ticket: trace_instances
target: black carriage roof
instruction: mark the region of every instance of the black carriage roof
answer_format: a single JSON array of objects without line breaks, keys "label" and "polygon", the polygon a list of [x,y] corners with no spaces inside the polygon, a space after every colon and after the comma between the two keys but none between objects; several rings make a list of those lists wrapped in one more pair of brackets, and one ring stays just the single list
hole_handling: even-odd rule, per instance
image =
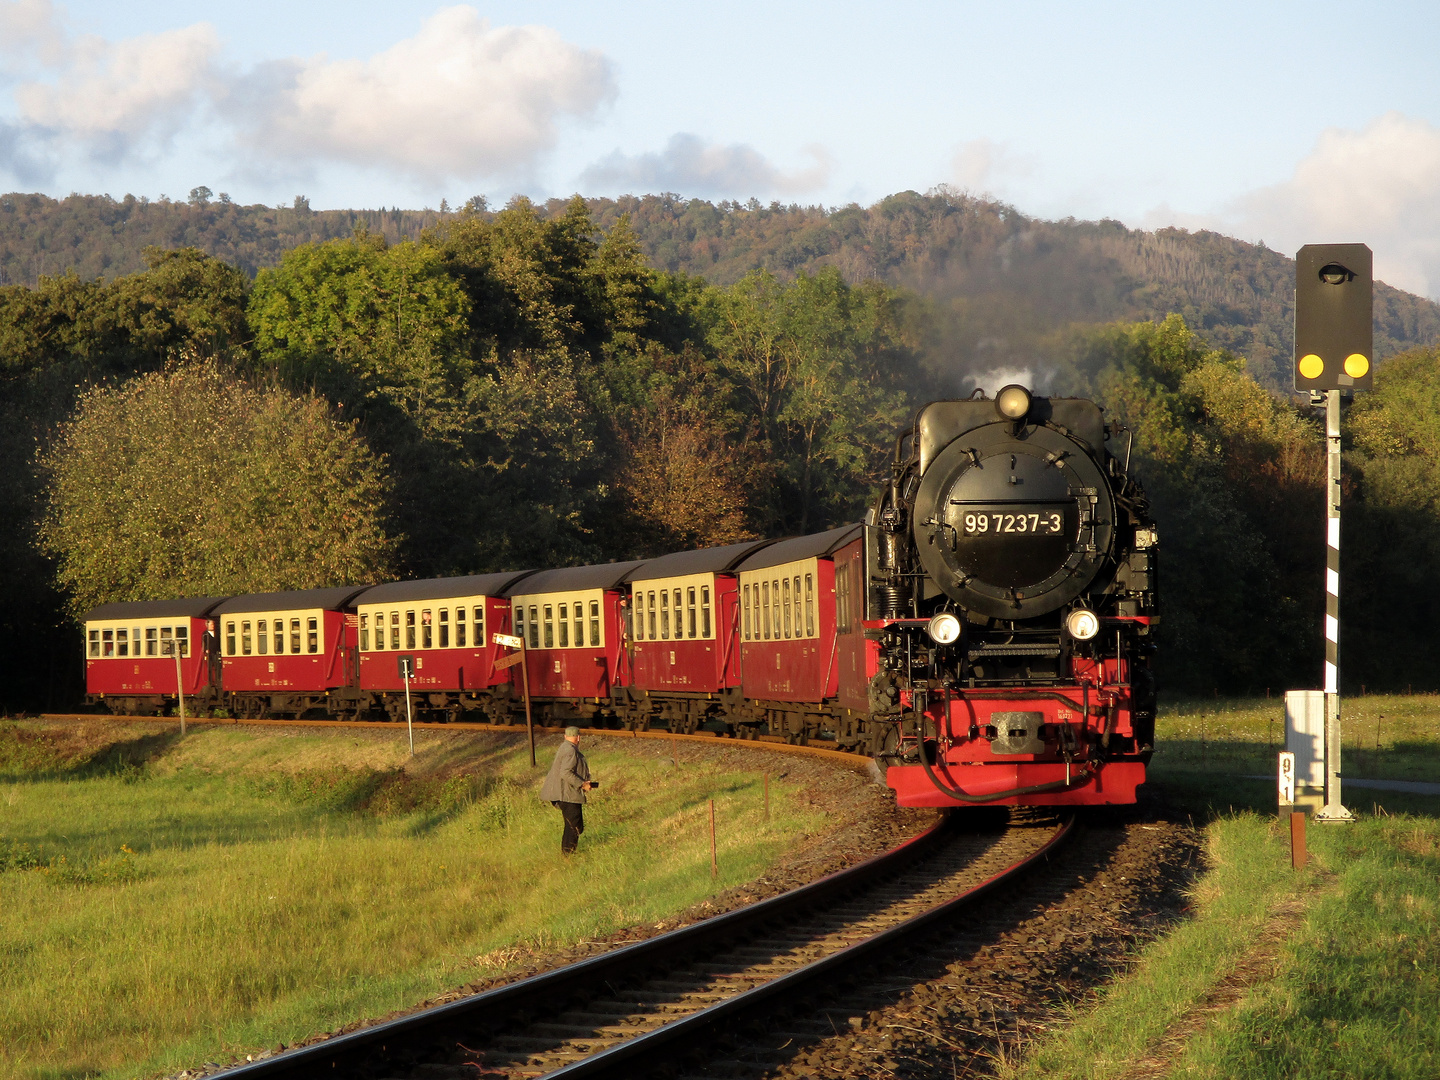
[{"label": "black carriage roof", "polygon": [[847,525],[821,533],[789,538],[764,547],[739,564],[737,571],[755,570],[819,556],[826,556],[860,536],[863,526],[857,523]]},{"label": "black carriage roof", "polygon": [[725,573],[731,571],[741,562],[759,549],[776,542],[772,540],[760,540],[665,555],[646,562],[629,576],[630,582],[708,573]]},{"label": "black carriage roof", "polygon": [[217,615],[251,612],[264,612],[290,610],[319,609],[337,611],[348,607],[356,596],[367,590],[370,586],[346,586],[327,588],[269,593],[250,594],[233,597],[216,606],[211,613]]},{"label": "black carriage roof", "polygon": [[534,595],[592,589],[616,589],[633,571],[646,564],[644,560],[544,570],[524,578],[507,589],[505,595]]},{"label": "black carriage roof", "polygon": [[503,596],[508,588],[523,578],[532,575],[534,571],[508,572],[395,582],[379,585],[369,589],[355,599],[356,604],[363,604],[431,600],[477,596]]},{"label": "black carriage roof", "polygon": [[102,605],[86,613],[81,621],[102,621],[135,618],[168,618],[182,617],[199,618],[208,615],[225,597],[202,597],[198,598],[113,602]]}]

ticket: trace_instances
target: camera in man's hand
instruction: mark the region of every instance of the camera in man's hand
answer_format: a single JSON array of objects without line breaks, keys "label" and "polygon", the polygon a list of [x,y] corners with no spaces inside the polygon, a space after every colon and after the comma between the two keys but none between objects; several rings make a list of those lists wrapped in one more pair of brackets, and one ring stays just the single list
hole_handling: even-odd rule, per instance
[{"label": "camera in man's hand", "polygon": [[591,788],[597,788],[600,786],[600,782],[597,780],[586,781]]}]

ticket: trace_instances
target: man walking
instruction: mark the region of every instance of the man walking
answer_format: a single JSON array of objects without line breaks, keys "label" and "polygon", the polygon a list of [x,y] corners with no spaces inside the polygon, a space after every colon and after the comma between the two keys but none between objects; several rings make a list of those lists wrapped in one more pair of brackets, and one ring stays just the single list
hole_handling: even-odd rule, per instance
[{"label": "man walking", "polygon": [[577,847],[579,836],[584,831],[583,810],[587,792],[593,788],[586,759],[578,748],[580,731],[572,726],[565,729],[564,738],[542,786],[540,797],[555,806],[562,812],[563,824],[561,850],[564,855],[573,854]]}]

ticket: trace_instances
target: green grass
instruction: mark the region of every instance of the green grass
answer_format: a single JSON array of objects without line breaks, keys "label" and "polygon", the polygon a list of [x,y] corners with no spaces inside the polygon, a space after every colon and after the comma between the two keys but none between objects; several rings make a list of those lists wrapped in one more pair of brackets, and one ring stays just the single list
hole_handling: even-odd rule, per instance
[{"label": "green grass", "polygon": [[[179,741],[141,732],[151,757],[139,763],[132,740],[96,749],[63,740],[37,751],[34,726],[6,724],[0,735],[0,1074],[20,1077],[147,1076],[249,1052],[409,1005],[494,972],[530,949],[582,940],[668,916],[720,890],[756,878],[818,821],[784,784],[773,784],[771,822],[762,821],[760,774],[719,771],[604,742],[585,747],[604,794],[589,805],[580,855],[565,861],[558,855],[559,814],[535,795],[557,740],[543,742],[539,770],[513,741],[426,735],[415,763],[406,762],[403,737],[353,739],[343,735],[256,735],[210,728]],[[706,803],[718,804],[720,879],[710,879]]]},{"label": "green grass", "polygon": [[[1157,752],[1153,766],[1159,770],[1260,775],[1272,775],[1276,769],[1276,754],[1284,748],[1284,700],[1279,699],[1185,699],[1164,703],[1157,721]],[[1344,773],[1368,779],[1440,781],[1440,695],[1389,695],[1342,698],[1342,757]]]},{"label": "green grass", "polygon": [[[1070,1021],[1053,1036],[1030,1047],[1021,1063],[1002,1073],[1010,1080],[1097,1080],[1124,1075],[1138,1062],[1154,1055],[1167,1063],[1158,1075],[1178,1078],[1433,1078],[1440,1070],[1440,797],[1347,788],[1346,803],[1360,818],[1352,825],[1308,826],[1311,866],[1298,875],[1289,869],[1288,832],[1275,817],[1275,782],[1240,780],[1245,773],[1270,774],[1284,733],[1281,704],[1261,701],[1184,701],[1162,711],[1151,777],[1170,803],[1191,809],[1206,831],[1209,867],[1193,892],[1190,919],[1137,954],[1134,968],[1091,1001],[1070,1006]],[[1376,778],[1440,780],[1440,698],[1403,696],[1346,700],[1345,772]],[[1205,1003],[1253,949],[1273,912],[1286,902],[1300,905],[1300,927],[1281,945],[1274,971],[1260,970],[1233,1005],[1213,1011]],[[1381,724],[1380,750],[1373,745],[1376,721]]]}]

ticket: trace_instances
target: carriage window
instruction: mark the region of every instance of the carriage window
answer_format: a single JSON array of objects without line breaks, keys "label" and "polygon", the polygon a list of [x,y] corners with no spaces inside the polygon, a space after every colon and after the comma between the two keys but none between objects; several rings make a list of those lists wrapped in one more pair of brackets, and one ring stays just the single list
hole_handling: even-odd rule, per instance
[{"label": "carriage window", "polygon": [[131,635],[132,645],[132,655],[137,657],[142,654],[142,647],[141,643],[142,637],[142,632],[140,628],[134,628]]},{"label": "carriage window", "polygon": [[299,654],[301,651],[301,625],[299,617],[290,619],[290,643],[289,650],[291,654]]},{"label": "carriage window", "polygon": [[[563,603],[559,605],[559,644],[561,648],[569,646],[569,605]],[[577,644],[583,644],[583,642],[577,642]]]},{"label": "carriage window", "polygon": [[267,655],[268,651],[268,624],[266,620],[262,619],[257,622],[257,651],[259,655]]},{"label": "carriage window", "polygon": [[116,631],[116,655],[121,656],[129,656],[128,636],[128,632],[126,628],[121,628]]},{"label": "carriage window", "polygon": [[[455,647],[465,647],[467,642],[467,611],[464,607],[455,609]],[[477,633],[477,641],[481,639]],[[476,608],[477,615],[480,609]],[[442,637],[444,629],[442,625]],[[442,620],[444,614],[442,611]]]},{"label": "carriage window", "polygon": [[807,637],[815,636],[814,596],[812,574],[805,574],[805,631]]},{"label": "carriage window", "polygon": [[650,640],[655,640],[657,636],[656,617],[656,596],[653,591],[648,594],[648,630],[647,635]]},{"label": "carriage window", "polygon": [[[250,621],[241,621],[241,650],[243,655],[252,655],[252,625]],[[167,643],[171,640],[171,628],[162,628],[162,644],[168,656],[170,647]]]},{"label": "carriage window", "polygon": [[537,606],[531,605],[528,610],[529,622],[529,648],[539,648],[539,625],[537,617]]},{"label": "carriage window", "polygon": [[383,651],[386,647],[385,618],[383,612],[376,612],[374,621],[375,623],[375,648]]},{"label": "carriage window", "polygon": [[150,656],[157,656],[157,644],[158,633],[157,628],[152,627],[145,629],[145,655]]},{"label": "carriage window", "polygon": [[178,644],[179,653],[183,657],[188,657],[189,653],[188,632],[188,627],[183,625],[175,628],[175,634]]},{"label": "carriage window", "polygon": [[632,636],[637,640],[645,640],[645,606],[644,593],[636,590],[632,595],[632,609],[633,613],[632,626]]},{"label": "carriage window", "polygon": [[100,654],[100,631],[96,629],[90,629],[88,632],[88,656],[97,658]]},{"label": "carriage window", "polygon": [[433,648],[433,623],[431,610],[424,608],[421,612],[421,647],[426,649]]},{"label": "carriage window", "polygon": [[711,638],[710,586],[702,586],[700,590],[701,596],[701,636],[707,639]]},{"label": "carriage window", "polygon": [[363,613],[359,615],[359,648],[363,651],[369,650],[369,617],[368,613]]},{"label": "carriage window", "polygon": [[791,591],[791,583],[788,578],[783,581],[783,588],[784,636],[789,639],[792,635],[792,629],[791,606],[792,602]]},{"label": "carriage window", "polygon": [[[524,638],[526,634],[526,627],[525,610],[524,605],[515,605],[514,610],[514,635]],[[477,637],[477,645],[483,644],[483,639]]]},{"label": "carriage window", "polygon": [[742,595],[743,600],[742,607],[742,627],[744,640],[751,640],[752,636],[751,629],[751,587],[748,583],[743,586]]},{"label": "carriage window", "polygon": [[849,608],[849,566],[848,562],[842,565],[837,565],[835,584],[837,631],[841,633],[850,633]]},{"label": "carriage window", "polygon": [[285,628],[283,620],[276,619],[273,625],[273,645],[275,654],[283,654],[285,651]]},{"label": "carriage window", "polygon": [[794,607],[794,634],[797,638],[802,636],[801,601],[801,580],[799,575],[794,576],[794,589],[793,593]]},{"label": "carriage window", "polygon": [[444,648],[449,647],[449,609],[439,609],[439,647]]},{"label": "carriage window", "polygon": [[473,608],[474,631],[473,642],[474,647],[481,647],[486,644],[485,621],[485,609],[483,605],[478,605]]},{"label": "carriage window", "polygon": [[103,630],[103,654],[106,658],[115,656],[114,647],[114,631],[110,629]]},{"label": "carriage window", "polygon": [[695,587],[689,587],[687,591],[687,637],[694,639],[697,635],[697,600]]},{"label": "carriage window", "polygon": [[236,626],[235,622],[231,621],[226,623],[226,636],[225,655],[236,655]]},{"label": "carriage window", "polygon": [[662,640],[669,640],[670,633],[669,590],[660,590],[661,618],[661,636]]},{"label": "carriage window", "polygon": [[770,582],[761,582],[761,602],[759,610],[760,636],[766,640],[770,640]]},{"label": "carriage window", "polygon": [[[584,602],[577,600],[573,606],[575,643],[577,647],[585,646],[584,623]],[[598,639],[592,638],[590,643],[593,647],[599,644]]]},{"label": "carriage window", "polygon": [[318,653],[319,649],[318,632],[318,620],[312,617],[307,620],[307,632],[308,640],[307,645],[309,653]]},{"label": "carriage window", "polygon": [[414,610],[405,611],[405,635],[406,649],[413,650],[416,648],[416,620]]},{"label": "carriage window", "polygon": [[554,610],[552,605],[547,604],[543,606],[544,618],[544,647],[548,649],[554,648],[555,644],[554,625]]},{"label": "carriage window", "polygon": [[774,636],[778,641],[782,636],[782,592],[779,579],[774,579],[772,583],[772,617]]},{"label": "carriage window", "polygon": [[601,647],[601,626],[599,601],[590,601],[590,641],[591,647]]}]

